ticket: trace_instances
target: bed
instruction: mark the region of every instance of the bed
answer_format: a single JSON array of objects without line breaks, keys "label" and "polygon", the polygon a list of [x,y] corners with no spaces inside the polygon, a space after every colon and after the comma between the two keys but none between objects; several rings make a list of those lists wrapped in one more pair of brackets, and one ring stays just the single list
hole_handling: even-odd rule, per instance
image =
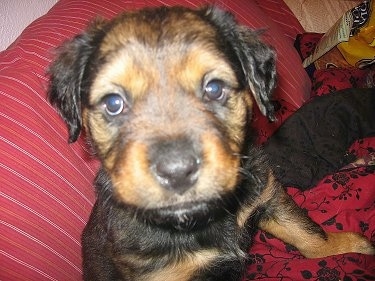
[{"label": "bed", "polygon": [[[122,11],[146,6],[176,5],[198,6],[209,2],[205,0],[160,0],[150,1],[102,0],[60,0],[49,12],[29,25],[15,42],[6,50],[0,53],[0,267],[0,280],[71,280],[82,280],[80,235],[87,220],[95,199],[92,183],[99,164],[92,154],[83,135],[76,143],[69,145],[67,127],[47,100],[48,77],[45,72],[54,56],[54,49],[65,40],[82,31],[90,20],[97,15],[110,18]],[[309,76],[300,62],[311,50],[322,34],[307,33],[287,5],[281,0],[236,0],[232,1],[217,1],[221,6],[233,12],[241,23],[256,29],[264,29],[263,39],[276,48],[278,59],[277,64],[279,79],[274,98],[278,103],[277,122],[271,123],[255,110],[253,126],[258,134],[258,143],[262,144],[276,131],[281,124],[304,104],[316,96],[329,94],[340,89],[365,86],[369,72],[355,69],[320,70]],[[288,193],[307,213],[327,231],[353,231],[364,234],[375,244],[375,138],[369,137],[354,142],[349,149],[359,160],[321,179],[313,188],[303,191],[292,186],[287,187]],[[258,230],[253,247],[249,249],[250,261],[244,280],[375,280],[375,257],[352,253],[319,259],[305,259],[295,249],[266,233]]]}]

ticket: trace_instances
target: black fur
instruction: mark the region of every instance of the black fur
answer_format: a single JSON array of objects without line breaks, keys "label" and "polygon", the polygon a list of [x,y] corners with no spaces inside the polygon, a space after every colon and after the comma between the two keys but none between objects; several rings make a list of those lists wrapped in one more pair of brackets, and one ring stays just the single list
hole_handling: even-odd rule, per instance
[{"label": "black fur", "polygon": [[[73,142],[77,140],[82,128],[82,113],[81,109],[82,103],[88,97],[89,76],[94,74],[92,70],[93,66],[89,63],[96,53],[100,42],[106,31],[110,27],[103,21],[98,19],[88,28],[86,32],[78,35],[74,38],[64,44],[57,50],[59,59],[52,64],[49,70],[50,78],[49,98],[52,105],[54,105],[58,108],[61,115],[67,124],[69,129],[69,141]],[[91,71],[91,74],[86,74]]]}]

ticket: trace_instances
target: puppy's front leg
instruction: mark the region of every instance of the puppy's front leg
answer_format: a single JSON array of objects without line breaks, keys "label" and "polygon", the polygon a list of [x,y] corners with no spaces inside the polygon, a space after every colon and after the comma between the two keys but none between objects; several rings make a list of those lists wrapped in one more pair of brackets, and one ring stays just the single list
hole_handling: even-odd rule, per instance
[{"label": "puppy's front leg", "polygon": [[266,187],[275,191],[274,195],[267,203],[267,213],[262,218],[259,225],[261,229],[294,246],[307,258],[317,258],[352,252],[374,255],[375,250],[368,239],[360,234],[351,232],[331,233],[327,233],[317,224],[310,219],[295,203],[276,180],[269,180],[269,184],[274,185]]},{"label": "puppy's front leg", "polygon": [[98,207],[98,202],[95,204],[89,220],[83,232],[82,237],[83,272],[83,280],[88,281],[96,280],[101,281],[120,280],[116,274],[115,268],[112,262],[109,258],[107,238],[106,232],[103,228],[103,222],[100,218],[100,207]]}]

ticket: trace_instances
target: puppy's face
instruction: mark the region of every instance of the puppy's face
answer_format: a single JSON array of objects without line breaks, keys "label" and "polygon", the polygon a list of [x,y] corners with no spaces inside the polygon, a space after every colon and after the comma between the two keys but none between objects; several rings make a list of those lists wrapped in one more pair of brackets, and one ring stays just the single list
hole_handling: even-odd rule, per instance
[{"label": "puppy's face", "polygon": [[86,128],[102,164],[112,183],[112,196],[116,201],[141,210],[138,214],[146,216],[157,223],[171,223],[178,226],[191,224],[200,219],[208,219],[220,206],[220,201],[234,191],[238,182],[240,159],[248,117],[251,113],[252,101],[249,94],[249,87],[253,92],[256,100],[265,114],[272,115],[272,108],[268,99],[274,84],[275,76],[273,51],[258,41],[253,32],[237,25],[230,14],[214,8],[195,10],[162,7],[127,13],[110,22],[97,22],[85,33],[64,46],[59,58],[52,67],[51,101],[57,106],[70,127],[71,141],[76,139],[82,125]]}]

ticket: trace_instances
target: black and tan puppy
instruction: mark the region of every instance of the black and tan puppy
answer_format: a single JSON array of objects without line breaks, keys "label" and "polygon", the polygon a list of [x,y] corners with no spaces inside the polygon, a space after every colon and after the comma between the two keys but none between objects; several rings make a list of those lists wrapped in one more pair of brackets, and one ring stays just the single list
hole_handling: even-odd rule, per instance
[{"label": "black and tan puppy", "polygon": [[263,113],[273,120],[273,108],[269,99],[275,84],[275,52],[260,41],[255,32],[238,25],[231,14],[212,7],[195,10],[179,7],[162,7],[126,13],[111,21],[97,21],[85,32],[64,45],[51,69],[51,81],[50,98],[69,126],[71,142],[75,141],[84,127],[103,166],[96,179],[97,200],[88,224],[83,233],[84,280],[137,280],[142,281],[239,280],[243,273],[246,261],[246,251],[251,241],[252,232],[258,227],[297,247],[305,257],[318,257],[347,252],[373,253],[370,243],[359,235],[352,233],[329,234],[325,232],[301,212],[275,180],[265,157],[247,139],[252,106],[251,93]]}]

